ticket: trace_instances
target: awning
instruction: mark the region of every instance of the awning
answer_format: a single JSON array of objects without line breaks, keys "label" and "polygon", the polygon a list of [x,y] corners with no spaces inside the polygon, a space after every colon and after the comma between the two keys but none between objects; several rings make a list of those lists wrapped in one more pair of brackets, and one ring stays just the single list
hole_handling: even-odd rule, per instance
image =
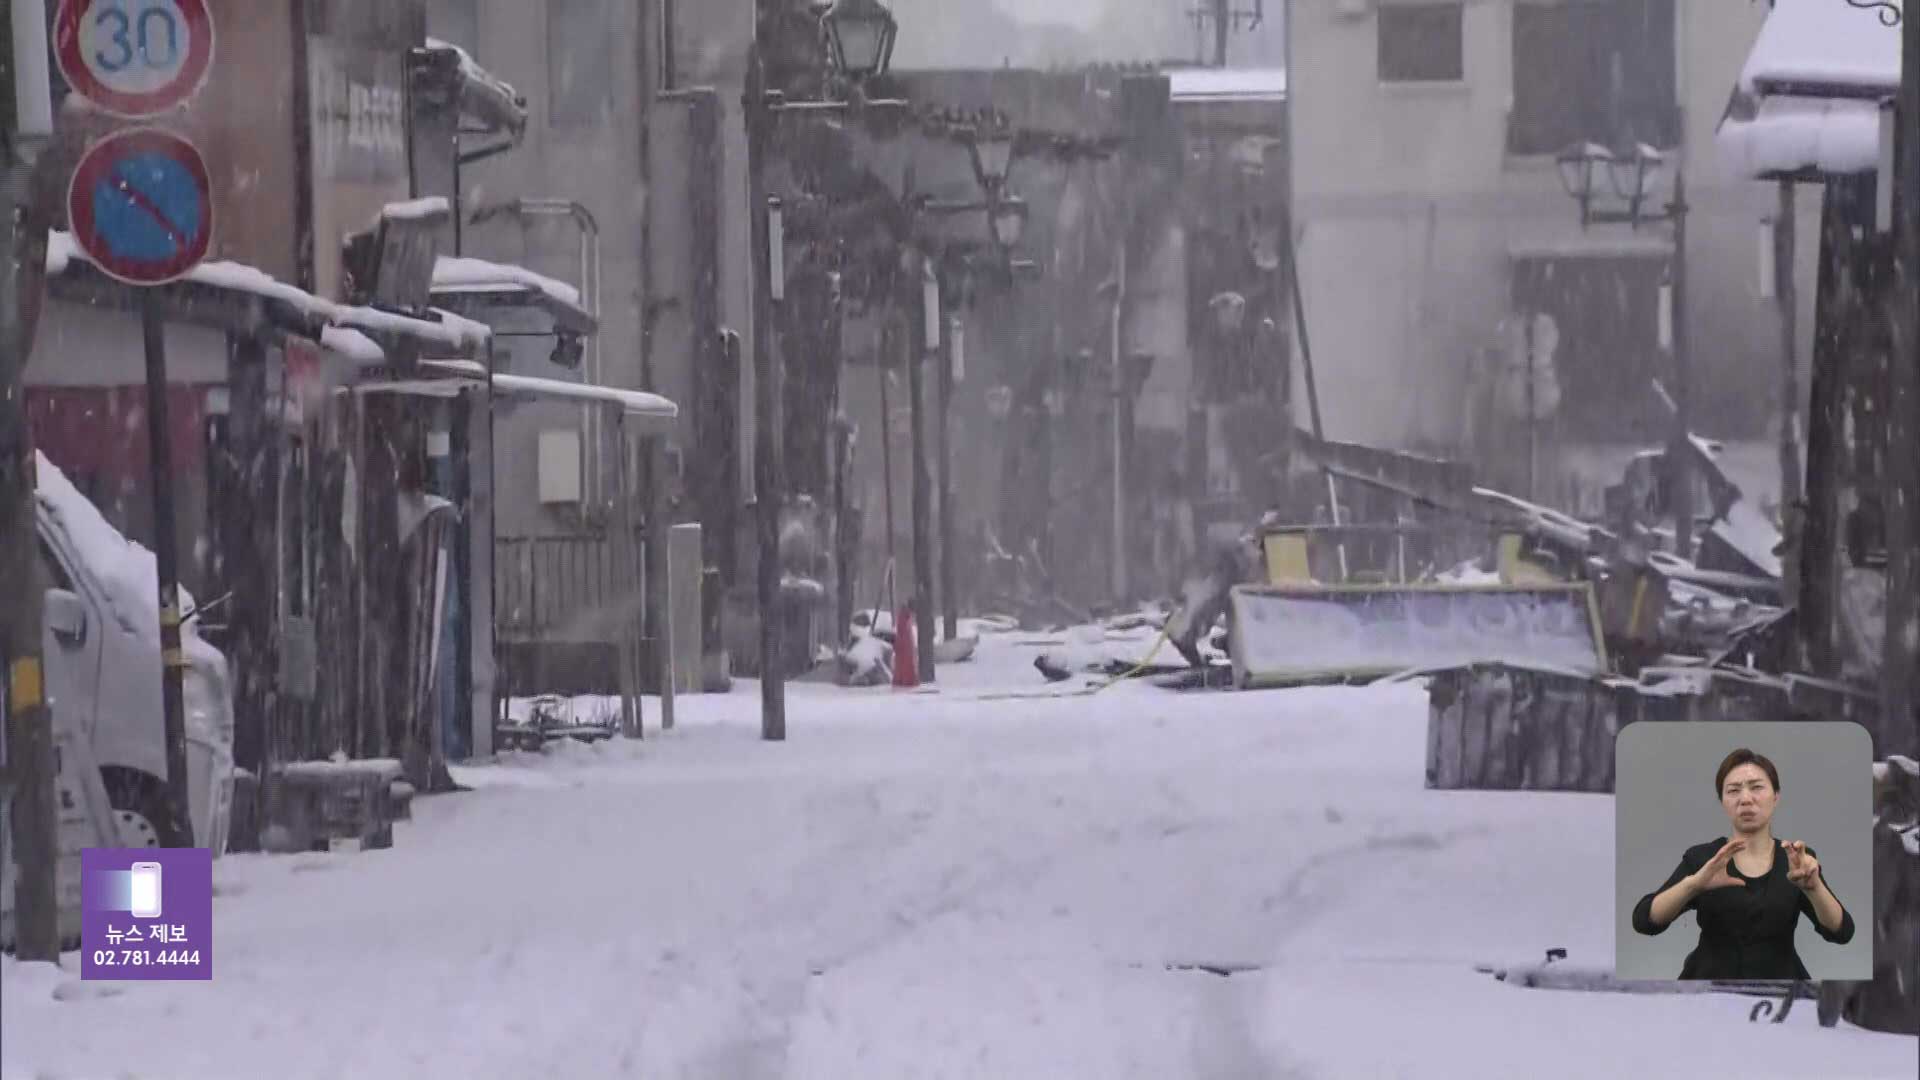
[{"label": "awning", "polygon": [[1517,241],[1509,245],[1508,254],[1511,259],[1665,259],[1673,256],[1672,236],[1656,232],[1632,233],[1623,231],[1617,235],[1610,233],[1574,233],[1536,241]]},{"label": "awning", "polygon": [[582,306],[579,289],[519,266],[471,258],[441,256],[435,264],[431,296],[437,305],[469,317],[484,318],[487,312],[514,308],[540,310],[552,320],[553,332],[589,336],[598,332],[597,318]]},{"label": "awning", "polygon": [[1287,74],[1284,68],[1249,69],[1219,68],[1183,68],[1168,71],[1170,99],[1176,103],[1240,102],[1284,102],[1287,97]]},{"label": "awning", "polygon": [[[332,302],[278,280],[255,267],[230,261],[209,261],[190,270],[177,281],[156,287],[166,299],[170,318],[224,328],[231,332],[256,332],[269,326],[309,339],[360,364],[384,363],[388,347],[404,343],[427,356],[471,358],[487,355],[492,335],[487,326],[451,312],[434,309],[426,319]],[[68,232],[50,232],[46,263],[49,288],[62,298],[117,309],[135,309],[142,290],[113,280],[95,268]]]},{"label": "awning", "polygon": [[508,374],[496,374],[491,378],[496,397],[528,399],[562,400],[583,404],[595,404],[617,409],[626,415],[661,421],[672,421],[678,417],[678,408],[670,399],[648,392],[618,389],[591,384]]},{"label": "awning", "polygon": [[1769,97],[1750,105],[1750,116],[1731,111],[1722,121],[1715,138],[1718,151],[1728,166],[1742,175],[1758,179],[1837,176],[1874,172],[1879,162],[1881,105],[1871,100]]}]

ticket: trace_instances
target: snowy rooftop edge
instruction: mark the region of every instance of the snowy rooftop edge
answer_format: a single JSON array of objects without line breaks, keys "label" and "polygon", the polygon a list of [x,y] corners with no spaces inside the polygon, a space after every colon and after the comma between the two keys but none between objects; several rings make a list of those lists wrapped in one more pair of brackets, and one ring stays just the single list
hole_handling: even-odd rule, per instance
[{"label": "snowy rooftop edge", "polygon": [[436,290],[454,291],[510,286],[533,289],[557,301],[576,308],[581,308],[581,292],[573,286],[514,264],[504,264],[468,257],[440,256],[436,262],[431,285]]},{"label": "snowy rooftop edge", "polygon": [[[362,363],[378,345],[366,335],[370,333],[391,333],[411,337],[465,353],[481,352],[489,346],[492,331],[487,326],[450,312],[432,309],[439,322],[329,301],[281,281],[250,265],[227,260],[202,263],[181,276],[183,281],[215,288],[228,289],[286,303],[306,316],[324,322],[320,343]],[[49,277],[63,276],[75,261],[92,263],[67,231],[50,231],[45,265]],[[356,331],[359,341],[341,334],[328,334],[333,329]]]},{"label": "snowy rooftop edge", "polygon": [[659,419],[673,419],[679,416],[678,406],[672,401],[657,394],[551,379],[495,373],[491,381],[497,393],[552,398],[561,398],[619,406],[629,415],[647,416]]},{"label": "snowy rooftop edge", "polygon": [[1777,0],[1761,29],[1740,75],[1739,89],[1749,94],[1775,92],[1781,87],[1821,87],[1837,91],[1882,92],[1890,94],[1898,89],[1901,69],[1899,28],[1883,25],[1877,11],[1852,7],[1829,0]]}]

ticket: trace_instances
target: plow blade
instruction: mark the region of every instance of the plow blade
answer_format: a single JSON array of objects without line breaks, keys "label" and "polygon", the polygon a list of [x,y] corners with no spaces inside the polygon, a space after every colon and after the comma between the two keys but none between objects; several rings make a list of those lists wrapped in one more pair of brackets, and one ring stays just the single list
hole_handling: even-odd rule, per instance
[{"label": "plow blade", "polygon": [[1235,682],[1241,689],[1376,678],[1496,662],[1586,677],[1605,675],[1609,665],[1590,586],[1583,583],[1515,586],[1333,585],[1238,586],[1231,592],[1229,641]]}]

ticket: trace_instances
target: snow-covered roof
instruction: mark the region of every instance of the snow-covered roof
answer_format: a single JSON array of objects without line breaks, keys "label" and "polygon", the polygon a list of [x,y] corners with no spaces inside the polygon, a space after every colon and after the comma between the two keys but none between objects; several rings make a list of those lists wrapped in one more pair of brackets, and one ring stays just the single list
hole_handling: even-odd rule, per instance
[{"label": "snow-covered roof", "polygon": [[1826,0],[1777,0],[1746,59],[1728,111],[1715,134],[1718,152],[1733,170],[1755,179],[1812,174],[1845,175],[1874,171],[1880,151],[1880,102],[1897,93],[1901,75],[1900,29],[1886,25],[1878,9],[1856,8]]},{"label": "snow-covered roof", "polygon": [[496,263],[474,258],[441,256],[436,262],[431,286],[435,292],[481,292],[523,288],[537,291],[557,301],[575,307],[581,304],[580,291],[575,287],[516,265]]},{"label": "snow-covered roof", "polygon": [[[385,334],[417,339],[458,355],[472,355],[485,351],[492,336],[488,326],[453,313],[432,309],[438,321],[393,314],[372,308],[344,305],[319,297],[279,280],[253,266],[229,261],[200,263],[180,279],[198,285],[244,293],[287,304],[309,320],[324,324],[320,343],[360,363],[377,363],[385,358],[373,336]],[[46,264],[49,277],[64,275],[75,261],[89,261],[68,232],[50,232]]]},{"label": "snow-covered roof", "polygon": [[628,415],[649,417],[657,419],[675,419],[678,415],[678,408],[670,399],[652,393],[619,389],[597,385],[525,376],[495,374],[492,381],[495,393],[509,396],[555,398],[618,406]]},{"label": "snow-covered roof", "polygon": [[1900,29],[1885,25],[1877,10],[1853,8],[1831,0],[1775,0],[1740,76],[1740,90],[1757,95],[1781,94],[1799,96],[1880,98],[1896,93],[1900,80]]},{"label": "snow-covered roof", "polygon": [[1878,166],[1880,146],[1880,106],[1874,101],[1775,96],[1759,99],[1750,116],[1733,113],[1724,118],[1716,135],[1716,148],[1728,166],[1747,176],[1756,178],[1807,173],[1843,175],[1871,172]]},{"label": "snow-covered roof", "polygon": [[1169,71],[1170,97],[1175,102],[1243,101],[1285,101],[1287,92],[1287,73],[1283,68],[1182,68]]},{"label": "snow-covered roof", "polygon": [[322,347],[361,365],[377,365],[385,362],[385,354],[379,345],[357,330],[344,327],[330,326],[323,329],[320,341]]}]

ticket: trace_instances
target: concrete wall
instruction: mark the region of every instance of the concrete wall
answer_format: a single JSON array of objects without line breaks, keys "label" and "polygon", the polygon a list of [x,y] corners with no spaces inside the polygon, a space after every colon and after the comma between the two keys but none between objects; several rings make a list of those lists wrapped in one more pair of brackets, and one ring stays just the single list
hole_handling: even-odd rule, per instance
[{"label": "concrete wall", "polygon": [[[1403,448],[1463,449],[1472,437],[1465,392],[1474,356],[1495,342],[1494,327],[1509,313],[1512,256],[1524,252],[1594,253],[1625,249],[1658,252],[1666,227],[1597,226],[1584,234],[1550,157],[1509,157],[1505,125],[1513,100],[1513,0],[1464,4],[1464,81],[1445,84],[1382,84],[1377,73],[1377,15],[1338,15],[1335,0],[1294,0],[1290,28],[1294,175],[1304,294],[1329,436]],[[1774,307],[1758,295],[1757,230],[1774,205],[1773,188],[1728,177],[1713,154],[1712,133],[1766,9],[1722,0],[1679,0],[1676,44],[1691,218],[1689,272],[1697,427],[1714,436],[1757,436],[1776,413],[1780,363]],[[1812,237],[1818,199],[1801,199],[1803,237]],[[1810,299],[1813,261],[1803,241],[1802,294]]]}]

